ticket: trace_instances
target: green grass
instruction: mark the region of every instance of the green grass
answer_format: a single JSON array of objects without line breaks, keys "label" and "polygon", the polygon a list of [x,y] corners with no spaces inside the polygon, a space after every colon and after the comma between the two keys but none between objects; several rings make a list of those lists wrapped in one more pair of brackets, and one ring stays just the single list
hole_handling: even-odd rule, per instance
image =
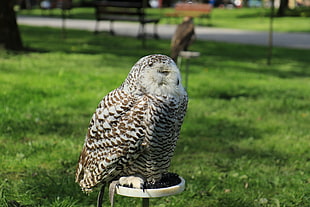
[{"label": "green grass", "polygon": [[[270,9],[260,8],[253,8],[231,9],[214,8],[211,15],[211,19],[197,19],[195,23],[206,25],[213,27],[226,28],[231,28],[247,30],[265,31],[269,31],[269,26],[270,18],[269,20]],[[280,32],[310,32],[310,25],[309,16],[302,16],[298,17],[288,17],[274,18],[274,30]],[[181,18],[176,18],[170,19],[165,16],[165,13],[173,11],[171,8],[166,8],[164,9],[148,9],[147,14],[152,17],[160,17],[160,23],[163,24],[171,23],[178,24],[181,22]],[[80,19],[94,19],[94,8],[75,8],[70,11],[69,18]],[[49,12],[47,11],[43,12],[39,9],[32,10],[23,10],[19,12],[19,14],[28,15],[45,16],[60,17],[61,13],[60,10],[56,9]],[[307,10],[310,14],[310,9]]]},{"label": "green grass", "polygon": [[[248,30],[265,31],[269,30],[270,17],[269,19],[270,13],[270,9],[260,8],[244,8],[242,9],[225,10],[221,9],[215,9],[213,10],[211,23],[213,27],[231,28]],[[273,22],[274,30],[280,32],[310,32],[310,24],[309,17],[274,17]]]},{"label": "green grass", "polygon": [[[166,206],[263,207],[299,207],[310,206],[310,114],[309,110],[310,92],[310,51],[275,48],[271,67],[266,65],[266,57],[267,51],[265,47],[196,41],[190,49],[201,52],[200,58],[191,60],[189,83],[189,106],[170,171],[180,174],[186,181],[186,191],[179,195],[162,198],[151,199],[151,206],[162,207]],[[68,30],[67,39],[62,39],[60,30],[47,28],[21,27],[22,36],[25,44],[39,51],[18,54],[1,52],[0,61],[0,178],[0,206],[14,206],[16,202],[23,206],[52,206],[56,207],[83,206],[95,206],[98,189],[88,196],[83,194],[74,180],[74,172],[90,118],[101,98],[111,90],[119,86],[126,76],[133,64],[142,56],[152,53],[169,54],[169,40],[147,40],[147,49],[142,49],[140,40],[127,37],[119,37],[102,34],[95,36],[90,32]],[[128,198],[116,196],[116,206],[141,206],[140,199]],[[109,206],[108,201],[104,201],[105,206]]]}]

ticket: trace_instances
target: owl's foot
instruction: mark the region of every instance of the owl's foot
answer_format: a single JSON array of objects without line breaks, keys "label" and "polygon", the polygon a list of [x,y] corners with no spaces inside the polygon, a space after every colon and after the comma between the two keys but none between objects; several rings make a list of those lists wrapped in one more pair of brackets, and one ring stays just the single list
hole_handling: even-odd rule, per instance
[{"label": "owl's foot", "polygon": [[144,182],[145,182],[143,178],[138,176],[129,176],[127,177],[121,177],[119,180],[119,184],[122,186],[134,188],[141,189],[145,188],[144,187]]}]

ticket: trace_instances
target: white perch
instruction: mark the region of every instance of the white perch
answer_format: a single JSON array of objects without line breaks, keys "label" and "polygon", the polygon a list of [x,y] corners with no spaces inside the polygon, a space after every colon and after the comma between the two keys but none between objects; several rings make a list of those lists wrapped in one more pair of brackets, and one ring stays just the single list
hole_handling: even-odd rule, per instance
[{"label": "white perch", "polygon": [[143,198],[142,206],[144,207],[148,207],[149,205],[149,198],[162,197],[169,196],[173,195],[178,194],[184,191],[185,187],[185,180],[181,177],[179,177],[181,181],[180,183],[174,186],[166,187],[166,188],[146,189],[138,189],[120,186],[116,188],[116,193],[123,196],[132,197],[136,197]]}]

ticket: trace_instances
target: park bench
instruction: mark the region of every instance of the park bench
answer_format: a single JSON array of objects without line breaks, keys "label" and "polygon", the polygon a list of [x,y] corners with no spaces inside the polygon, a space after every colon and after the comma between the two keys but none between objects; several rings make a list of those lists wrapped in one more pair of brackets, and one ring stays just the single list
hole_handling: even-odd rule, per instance
[{"label": "park bench", "polygon": [[99,33],[99,21],[105,20],[110,22],[110,33],[115,34],[113,26],[113,21],[124,21],[139,22],[140,24],[137,37],[140,38],[145,39],[147,35],[145,28],[145,24],[154,23],[153,35],[152,36],[157,39],[159,37],[157,33],[157,25],[159,21],[159,18],[147,18],[145,12],[146,4],[146,0],[140,0],[138,1],[132,1],[128,2],[120,1],[101,1],[95,2],[95,14],[96,20],[95,33]]},{"label": "park bench", "polygon": [[182,17],[189,16],[195,18],[206,18],[210,19],[211,18],[212,4],[198,3],[177,3],[174,8],[174,11],[165,13],[165,16],[170,18],[177,17]]}]

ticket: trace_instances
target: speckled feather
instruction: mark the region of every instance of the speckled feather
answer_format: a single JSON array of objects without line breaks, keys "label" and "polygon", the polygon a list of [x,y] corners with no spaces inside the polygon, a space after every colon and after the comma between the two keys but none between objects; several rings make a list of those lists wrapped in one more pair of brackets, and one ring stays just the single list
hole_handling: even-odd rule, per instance
[{"label": "speckled feather", "polygon": [[83,191],[91,191],[93,187],[100,183],[106,183],[118,178],[121,176],[138,175],[142,176],[148,183],[155,183],[161,179],[162,174],[168,170],[174,151],[187,106],[187,95],[181,83],[181,79],[179,71],[172,59],[164,55],[151,55],[142,58],[133,66],[126,79],[122,85],[105,96],[98,106],[92,117],[81,154],[76,172],[76,180],[80,185]]}]

